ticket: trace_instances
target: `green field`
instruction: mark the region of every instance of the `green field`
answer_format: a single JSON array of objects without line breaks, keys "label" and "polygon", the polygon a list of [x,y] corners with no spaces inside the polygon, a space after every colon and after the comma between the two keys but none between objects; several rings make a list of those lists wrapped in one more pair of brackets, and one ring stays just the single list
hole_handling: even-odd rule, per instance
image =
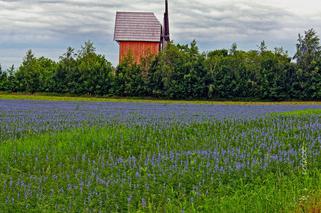
[{"label": "green field", "polygon": [[321,115],[319,110],[274,114],[263,119],[249,120],[228,120],[197,123],[192,123],[187,125],[173,124],[169,126],[157,125],[130,125],[112,124],[100,127],[85,127],[56,132],[50,132],[4,141],[0,144],[0,209],[5,212],[170,212],[305,212],[318,204],[321,190],[321,148],[320,125]]},{"label": "green field", "polygon": [[83,96],[83,97],[63,95],[57,95],[38,93],[34,94],[16,93],[0,93],[0,100],[27,100],[50,101],[84,101],[84,102],[88,101],[95,102],[113,102],[117,103],[121,102],[128,103],[148,103],[171,104],[213,104],[236,105],[294,105],[321,105],[321,101],[284,101],[276,102],[272,101],[242,100],[231,101],[223,100],[167,100],[147,98],[115,98],[109,97],[111,98],[101,97],[94,97],[88,96],[90,97]]}]

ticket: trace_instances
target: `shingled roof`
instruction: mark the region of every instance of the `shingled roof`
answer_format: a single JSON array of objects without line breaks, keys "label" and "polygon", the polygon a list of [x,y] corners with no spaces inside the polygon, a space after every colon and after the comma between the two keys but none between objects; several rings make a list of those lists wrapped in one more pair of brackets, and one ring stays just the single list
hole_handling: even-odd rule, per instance
[{"label": "shingled roof", "polygon": [[160,42],[161,38],[161,25],[154,13],[146,12],[117,12],[116,17],[115,29],[114,38],[115,41],[141,41]]}]

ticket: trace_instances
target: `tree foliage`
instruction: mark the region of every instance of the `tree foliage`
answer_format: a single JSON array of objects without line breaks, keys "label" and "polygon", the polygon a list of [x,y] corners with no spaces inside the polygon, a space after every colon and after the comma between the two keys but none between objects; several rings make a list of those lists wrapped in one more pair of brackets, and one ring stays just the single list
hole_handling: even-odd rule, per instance
[{"label": "tree foliage", "polygon": [[295,85],[298,92],[297,95],[300,99],[321,99],[321,70],[320,72],[321,64],[321,49],[320,40],[316,33],[313,29],[309,29],[311,30],[306,31],[304,36],[299,35],[297,47],[297,51],[294,58],[297,60],[297,81]]},{"label": "tree foliage", "polygon": [[313,100],[321,98],[321,51],[320,40],[315,31],[311,29],[298,37],[297,51],[294,57],[295,61],[292,61],[287,52],[281,47],[270,50],[264,40],[257,46],[258,50],[243,51],[239,50],[235,42],[230,49],[222,49],[210,51],[205,53],[200,52],[195,40],[189,45],[169,44],[166,49],[156,56],[150,55],[142,59],[141,64],[136,64],[130,54],[124,61],[115,68],[104,56],[96,53],[96,48],[92,42],[88,41],[77,51],[70,46],[57,62],[44,57],[36,58],[31,50],[28,51],[20,67],[16,70],[12,67],[4,72],[0,66],[0,91],[40,92],[65,93],[80,95],[151,97],[178,99],[193,99],[198,98],[217,99],[242,98],[276,100],[287,100],[292,99]]},{"label": "tree foliage", "polygon": [[190,46],[186,45],[179,45],[169,44],[166,49],[157,57],[150,71],[150,83],[153,85],[152,96],[162,96],[170,98],[176,98],[180,99],[185,98],[199,98],[204,96],[206,91],[205,80],[206,75],[205,64],[205,55],[199,53],[199,51],[195,41],[193,41]]}]

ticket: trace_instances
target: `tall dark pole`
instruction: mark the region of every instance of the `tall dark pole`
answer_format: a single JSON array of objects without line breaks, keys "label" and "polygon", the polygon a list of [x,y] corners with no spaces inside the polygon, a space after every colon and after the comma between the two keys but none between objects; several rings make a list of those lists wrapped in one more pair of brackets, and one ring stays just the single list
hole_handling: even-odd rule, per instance
[{"label": "tall dark pole", "polygon": [[165,6],[164,21],[163,25],[165,26],[163,26],[162,41],[163,49],[165,48],[170,41],[170,36],[169,23],[169,19],[168,4],[168,0],[165,0]]}]

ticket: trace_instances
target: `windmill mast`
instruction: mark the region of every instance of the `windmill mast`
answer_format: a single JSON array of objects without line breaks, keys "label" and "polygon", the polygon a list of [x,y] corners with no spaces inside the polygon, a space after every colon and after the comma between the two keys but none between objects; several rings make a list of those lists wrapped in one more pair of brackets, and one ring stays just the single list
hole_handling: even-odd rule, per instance
[{"label": "windmill mast", "polygon": [[164,49],[170,41],[170,36],[169,23],[169,19],[168,4],[168,0],[165,0],[165,6],[164,21],[163,25],[162,40],[162,48]]}]

